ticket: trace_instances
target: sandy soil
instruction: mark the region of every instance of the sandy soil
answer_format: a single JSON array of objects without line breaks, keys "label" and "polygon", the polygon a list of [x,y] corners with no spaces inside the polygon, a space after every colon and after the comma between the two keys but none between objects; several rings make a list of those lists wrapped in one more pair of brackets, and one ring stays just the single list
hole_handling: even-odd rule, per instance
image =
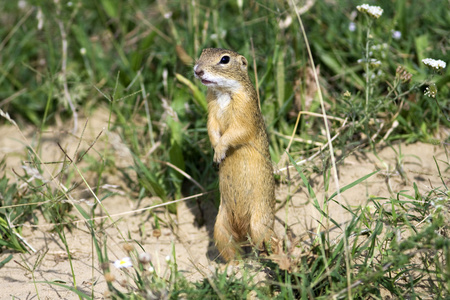
[{"label": "sandy soil", "polygon": [[[155,209],[158,215],[176,226],[162,226],[161,235],[155,234],[147,210],[133,212],[154,204],[156,199],[146,198],[138,204],[119,174],[105,174],[104,184],[115,185],[102,188],[117,191],[117,195],[104,199],[103,205],[112,217],[114,224],[105,218],[103,226],[98,226],[98,235],[106,236],[110,262],[128,255],[123,248],[124,241],[121,235],[136,241],[151,255],[157,273],[163,275],[167,267],[165,258],[171,255],[174,246],[178,267],[189,280],[199,280],[217,266],[215,259],[218,254],[211,239],[216,210],[210,201],[203,201],[201,205],[206,222],[205,226],[197,227],[195,220],[200,211],[194,199],[179,203],[177,216],[168,214],[164,209]],[[73,287],[74,279],[79,289],[101,300],[106,289],[106,283],[99,266],[88,229],[83,222],[75,222],[75,228],[67,234],[68,245],[73,259],[73,277],[65,248],[57,234],[51,230],[52,226],[42,218],[37,226],[24,225],[23,238],[37,251],[26,254],[13,253],[14,258],[0,270],[1,299],[38,299],[37,292],[41,299],[78,299],[75,294],[62,287],[45,283],[33,283],[33,275],[36,282],[48,281],[59,282]],[[339,183],[342,187],[375,170],[381,171],[357,186],[343,193],[340,200],[351,206],[365,205],[369,195],[388,198],[390,194],[388,187],[395,193],[406,189],[408,194],[413,195],[412,182],[416,182],[422,193],[441,185],[433,157],[440,163],[441,170],[445,170],[444,165],[439,159],[446,161],[444,147],[426,144],[395,145],[394,149],[404,155],[403,166],[407,179],[402,178],[395,169],[397,155],[392,148],[380,149],[377,157],[371,153],[354,152],[339,167]],[[305,189],[291,171],[295,185],[280,185],[277,189],[278,206],[276,232],[282,237],[285,222],[295,235],[302,238],[307,243],[309,235],[317,228],[320,215],[312,205]],[[103,129],[103,133],[90,152],[94,156],[108,148],[115,157],[116,163],[125,166],[133,164],[128,150],[116,133],[106,133],[108,113],[99,109],[89,120],[81,142],[81,148],[86,149]],[[7,166],[6,171],[12,182],[17,181],[12,169],[20,173],[26,145],[35,143],[35,132],[33,128],[23,128],[24,137],[14,126],[4,125],[0,128],[0,158],[7,156]],[[71,125],[57,126],[66,130],[51,130],[42,134],[43,150],[40,154],[43,161],[54,161],[63,159],[63,154],[57,145],[57,141],[72,156],[80,140],[81,127],[74,136],[67,132]],[[74,199],[88,208],[95,200],[85,187],[81,185],[73,195]],[[342,224],[350,217],[337,204],[330,204],[330,215]],[[323,199],[323,180],[321,175],[311,175],[310,180],[319,199]],[[42,260],[32,273],[19,266],[26,264],[32,266],[43,256]],[[56,174],[58,166],[47,166],[50,172],[45,175],[50,180],[50,174]],[[10,253],[6,251],[0,253],[0,261],[6,258]],[[119,281],[122,277],[121,272],[112,268]],[[288,204],[284,205],[287,195],[294,193]],[[331,194],[335,189],[332,181],[330,187]],[[80,128],[86,120],[80,120]],[[81,219],[74,208],[73,213]],[[337,236],[340,230],[335,230]],[[446,177],[448,185],[450,180]]]}]

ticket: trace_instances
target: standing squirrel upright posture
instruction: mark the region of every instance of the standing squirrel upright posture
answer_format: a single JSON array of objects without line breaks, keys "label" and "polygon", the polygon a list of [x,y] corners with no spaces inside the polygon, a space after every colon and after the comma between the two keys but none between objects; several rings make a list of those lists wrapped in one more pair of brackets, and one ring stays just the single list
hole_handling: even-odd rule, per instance
[{"label": "standing squirrel upright posture", "polygon": [[222,49],[208,48],[203,51],[194,68],[195,77],[208,87],[207,97],[208,107],[208,120],[207,125],[209,137],[214,151],[214,162],[219,164],[219,182],[221,198],[219,210],[214,229],[214,237],[216,245],[222,256],[227,261],[234,259],[237,253],[242,251],[240,244],[248,239],[260,250],[274,235],[273,231],[275,198],[274,192],[275,184],[269,150],[269,144],[264,121],[259,106],[256,92],[249,78],[247,70],[248,63],[245,57],[233,51]]}]

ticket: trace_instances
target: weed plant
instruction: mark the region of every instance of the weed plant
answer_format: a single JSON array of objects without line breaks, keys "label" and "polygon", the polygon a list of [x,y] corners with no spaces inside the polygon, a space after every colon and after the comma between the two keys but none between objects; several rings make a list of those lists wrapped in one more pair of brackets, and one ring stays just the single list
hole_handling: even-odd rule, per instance
[{"label": "weed plant", "polygon": [[[93,251],[107,281],[108,297],[115,299],[156,299],[183,298],[240,299],[244,298],[279,299],[380,299],[387,294],[400,299],[445,299],[450,293],[449,189],[448,183],[449,157],[445,162],[445,171],[435,165],[443,184],[423,194],[414,182],[409,182],[412,193],[391,191],[390,197],[370,196],[366,205],[351,208],[338,197],[346,189],[358,187],[370,174],[332,192],[330,174],[353,151],[377,151],[377,146],[420,141],[439,145],[448,153],[450,114],[450,67],[434,68],[422,62],[429,57],[449,62],[450,15],[445,1],[376,1],[384,11],[378,18],[357,7],[354,1],[138,1],[22,1],[0,2],[0,91],[1,127],[11,123],[21,130],[25,124],[33,124],[38,130],[23,157],[24,171],[0,169],[0,249],[21,252],[34,251],[21,236],[21,223],[37,224],[39,213],[53,226],[71,260],[66,234],[73,219],[85,220],[92,238]],[[120,172],[137,202],[146,196],[158,198],[157,204],[173,214],[177,212],[177,198],[203,193],[200,201],[211,201],[218,205],[216,170],[212,164],[212,151],[207,137],[205,88],[193,79],[192,68],[194,60],[205,47],[230,48],[246,56],[253,67],[250,73],[257,87],[269,135],[272,160],[282,166],[294,166],[315,207],[323,217],[323,223],[335,224],[342,234],[334,239],[320,225],[309,247],[293,240],[282,246],[280,257],[270,257],[259,262],[270,278],[264,285],[255,283],[255,275],[245,269],[238,275],[229,270],[218,269],[198,282],[189,282],[178,269],[174,247],[164,272],[156,273],[152,258],[142,252],[139,243],[131,244],[123,231],[116,227],[130,259],[117,263],[126,280],[120,283],[114,275],[102,226],[94,220],[99,209],[114,224],[102,202],[113,194],[102,190],[105,173]],[[79,118],[102,107],[108,107],[109,123],[103,134],[116,133],[131,154],[132,166],[120,167],[107,149],[94,155],[92,147],[98,139],[85,143]],[[49,126],[64,122],[67,134],[82,134],[74,156],[61,146],[61,158],[50,162],[41,161],[42,135]],[[319,200],[307,177],[314,172],[324,173],[326,198]],[[334,220],[326,208],[333,201],[351,214],[351,220],[343,226]],[[82,184],[95,200],[88,210],[74,196]],[[94,290],[89,294],[79,291],[73,269],[73,285],[50,282],[71,290],[80,298],[94,299]],[[307,158],[323,161],[323,169],[301,162]],[[150,212],[154,228],[159,229],[162,221]],[[278,173],[279,184],[295,184]],[[20,264],[32,273],[37,266]],[[0,263],[0,268],[12,260],[10,255]],[[335,151],[341,153],[338,162],[333,158]],[[402,158],[399,152],[398,169],[402,168]],[[326,143],[333,138],[332,151]]]}]

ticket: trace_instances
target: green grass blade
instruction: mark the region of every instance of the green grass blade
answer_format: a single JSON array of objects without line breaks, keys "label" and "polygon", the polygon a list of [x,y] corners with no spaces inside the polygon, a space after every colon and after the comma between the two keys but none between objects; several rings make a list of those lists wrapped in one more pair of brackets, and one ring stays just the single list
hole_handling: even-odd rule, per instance
[{"label": "green grass blade", "polygon": [[[340,193],[342,193],[347,190],[359,184],[365,180],[369,178],[375,174],[379,172],[380,171],[375,171],[362,177],[349,184],[345,186],[340,189]],[[335,192],[330,196],[330,200],[337,196],[337,192]]]}]

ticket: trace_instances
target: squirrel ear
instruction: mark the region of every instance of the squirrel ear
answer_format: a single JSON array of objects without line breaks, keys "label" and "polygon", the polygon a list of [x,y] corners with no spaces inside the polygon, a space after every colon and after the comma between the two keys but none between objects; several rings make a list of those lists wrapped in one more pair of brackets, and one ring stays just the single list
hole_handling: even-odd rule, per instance
[{"label": "squirrel ear", "polygon": [[247,59],[243,56],[239,57],[241,58],[241,68],[242,70],[246,70],[248,65]]}]

